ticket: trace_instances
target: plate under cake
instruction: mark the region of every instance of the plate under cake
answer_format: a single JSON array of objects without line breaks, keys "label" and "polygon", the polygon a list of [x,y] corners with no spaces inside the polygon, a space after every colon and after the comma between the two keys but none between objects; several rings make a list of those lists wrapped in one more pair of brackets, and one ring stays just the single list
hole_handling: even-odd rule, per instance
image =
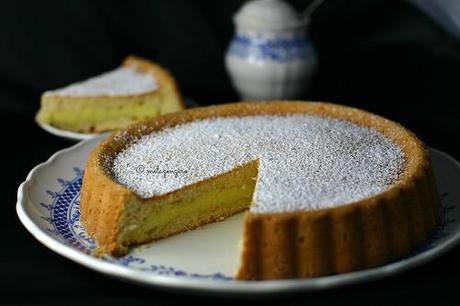
[{"label": "plate under cake", "polygon": [[183,101],[174,78],[166,69],[155,63],[135,56],[128,56],[119,68],[81,82],[75,83],[60,89],[46,91],[41,98],[41,106],[36,116],[36,121],[41,124],[46,124],[59,129],[82,133],[98,133],[113,130],[124,127],[136,121],[184,109]]},{"label": "plate under cake", "polygon": [[220,220],[247,209],[242,240],[240,266],[236,274],[237,279],[274,279],[308,277],[351,271],[379,265],[405,255],[433,232],[438,221],[439,202],[430,157],[422,142],[400,125],[377,115],[348,107],[325,103],[279,101],[275,102],[250,102],[200,108],[166,115],[132,125],[115,133],[93,150],[87,162],[81,196],[81,220],[89,234],[97,241],[99,254],[123,255],[131,246],[162,238]]}]

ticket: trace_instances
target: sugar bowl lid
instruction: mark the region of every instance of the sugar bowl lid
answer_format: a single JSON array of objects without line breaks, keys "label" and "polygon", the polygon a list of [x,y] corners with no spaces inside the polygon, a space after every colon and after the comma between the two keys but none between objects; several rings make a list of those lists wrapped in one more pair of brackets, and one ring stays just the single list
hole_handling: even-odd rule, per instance
[{"label": "sugar bowl lid", "polygon": [[298,27],[306,24],[308,21],[301,17],[299,13],[289,4],[281,0],[252,0],[245,3],[237,12],[234,17],[234,21],[237,26],[242,26],[250,28],[254,30],[283,30]]}]

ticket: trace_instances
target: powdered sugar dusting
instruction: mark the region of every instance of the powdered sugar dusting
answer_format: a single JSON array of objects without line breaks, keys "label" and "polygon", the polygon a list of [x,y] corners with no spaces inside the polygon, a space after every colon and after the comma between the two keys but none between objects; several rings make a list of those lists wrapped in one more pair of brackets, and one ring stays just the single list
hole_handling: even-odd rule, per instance
[{"label": "powdered sugar dusting", "polygon": [[101,95],[110,96],[119,96],[139,94],[153,91],[157,89],[157,84],[153,75],[148,73],[142,73],[131,67],[121,67],[116,69],[86,80],[81,82],[75,83],[63,88],[45,92],[45,95],[85,96],[97,96]]},{"label": "powdered sugar dusting", "polygon": [[379,132],[341,120],[308,115],[268,116],[258,116],[214,118],[187,123],[139,138],[113,159],[112,172],[115,179],[144,198],[160,195],[231,170],[236,166],[259,158],[260,164],[253,204],[250,209],[254,213],[282,212],[317,209],[337,206],[363,199],[386,190],[397,180],[404,167],[404,158],[401,149]]}]

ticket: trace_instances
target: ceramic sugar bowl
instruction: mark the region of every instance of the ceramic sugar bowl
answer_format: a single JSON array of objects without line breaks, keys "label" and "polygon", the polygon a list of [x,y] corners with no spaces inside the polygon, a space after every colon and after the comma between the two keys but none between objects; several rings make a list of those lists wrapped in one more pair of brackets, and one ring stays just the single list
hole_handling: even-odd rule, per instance
[{"label": "ceramic sugar bowl", "polygon": [[317,64],[317,59],[310,40],[307,35],[308,19],[300,17],[298,13],[288,4],[280,0],[253,0],[244,4],[234,16],[236,30],[225,57],[225,64],[233,84],[243,99],[250,100],[291,99],[296,98],[306,91]]}]

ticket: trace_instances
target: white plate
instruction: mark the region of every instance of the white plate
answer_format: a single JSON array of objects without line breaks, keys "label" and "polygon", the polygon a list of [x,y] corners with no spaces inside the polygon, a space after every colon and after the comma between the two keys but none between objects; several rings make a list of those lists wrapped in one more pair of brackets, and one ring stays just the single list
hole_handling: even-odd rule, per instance
[{"label": "white plate", "polygon": [[37,123],[42,129],[51,134],[68,140],[75,141],[86,140],[97,136],[100,134],[94,133],[83,133],[75,132],[67,130],[60,129],[51,125],[45,123],[37,122]]},{"label": "white plate", "polygon": [[207,225],[201,229],[181,234],[153,243],[135,248],[126,256],[119,258],[106,257],[101,259],[89,255],[95,244],[86,234],[79,221],[79,197],[84,165],[88,153],[103,136],[82,142],[55,154],[46,162],[34,168],[18,191],[17,213],[24,226],[41,242],[54,251],[72,260],[92,269],[109,275],[145,285],[177,290],[194,290],[202,293],[265,294],[300,291],[305,292],[335,287],[380,278],[417,266],[430,260],[450,249],[460,240],[460,210],[457,206],[460,201],[460,164],[451,157],[435,149],[431,150],[440,192],[442,196],[442,222],[435,236],[405,258],[379,267],[355,272],[308,279],[265,281],[236,281],[231,278],[238,264],[238,243],[242,230],[242,214],[232,217],[223,222]]},{"label": "white plate", "polygon": [[[61,129],[48,124],[44,123],[37,122],[40,128],[53,135],[72,141],[78,141],[90,139],[100,135],[100,133],[82,133],[66,130]],[[198,106],[197,102],[191,99],[186,97],[184,101],[186,108],[192,108]]]}]

